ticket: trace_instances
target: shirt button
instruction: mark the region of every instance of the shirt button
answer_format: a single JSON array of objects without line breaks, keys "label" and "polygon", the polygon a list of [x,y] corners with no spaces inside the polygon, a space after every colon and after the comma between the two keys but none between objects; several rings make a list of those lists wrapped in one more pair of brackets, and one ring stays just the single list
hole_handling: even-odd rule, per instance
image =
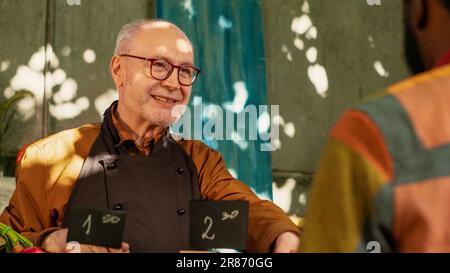
[{"label": "shirt button", "polygon": [[177,213],[180,215],[184,215],[185,214],[185,210],[181,208],[179,209],[177,209]]},{"label": "shirt button", "polygon": [[123,205],[119,203],[117,205],[116,203],[113,207],[113,210],[122,210],[123,209]]},{"label": "shirt button", "polygon": [[179,167],[177,170],[177,172],[180,176],[181,175],[184,173],[184,168],[183,167]]}]

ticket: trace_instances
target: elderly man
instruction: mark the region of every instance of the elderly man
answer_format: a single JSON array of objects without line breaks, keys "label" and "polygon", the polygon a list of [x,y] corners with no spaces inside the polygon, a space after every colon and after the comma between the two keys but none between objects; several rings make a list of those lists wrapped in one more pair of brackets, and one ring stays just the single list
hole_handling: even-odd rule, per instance
[{"label": "elderly man", "polygon": [[197,199],[218,200],[247,200],[249,204],[249,230],[247,247],[249,252],[293,252],[299,247],[299,231],[283,211],[271,202],[261,200],[243,183],[233,178],[227,170],[222,156],[201,142],[176,138],[169,133],[168,127],[177,120],[174,110],[188,104],[192,87],[200,70],[194,66],[193,48],[188,38],[177,26],[164,21],[153,20],[135,22],[124,26],[118,36],[115,53],[111,60],[110,71],[119,93],[119,100],[106,110],[102,124],[91,124],[64,131],[38,141],[28,146],[17,168],[17,187],[8,206],[1,216],[0,221],[10,225],[49,252],[65,252],[68,229],[62,228],[67,213],[73,207],[107,208],[126,211],[127,217],[122,249],[109,249],[97,246],[81,246],[81,252],[171,252],[189,248],[189,201]]},{"label": "elderly man", "polygon": [[406,0],[405,5],[405,46],[408,63],[415,73],[427,71],[391,87],[384,93],[348,110],[332,129],[330,138],[323,154],[312,190],[305,233],[302,239],[302,252],[349,252],[358,251],[433,252],[450,251],[450,201],[450,65],[450,0]]}]

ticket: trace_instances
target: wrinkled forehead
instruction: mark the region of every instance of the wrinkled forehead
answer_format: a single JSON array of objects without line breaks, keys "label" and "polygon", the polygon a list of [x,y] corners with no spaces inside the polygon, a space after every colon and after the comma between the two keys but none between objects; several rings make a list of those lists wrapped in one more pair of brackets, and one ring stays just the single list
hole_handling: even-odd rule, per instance
[{"label": "wrinkled forehead", "polygon": [[188,63],[192,64],[194,59],[193,50],[191,43],[185,34],[175,26],[169,23],[163,22],[154,22],[154,23],[143,25],[136,34],[133,42],[132,51],[137,54],[152,58],[161,57],[180,63]]}]

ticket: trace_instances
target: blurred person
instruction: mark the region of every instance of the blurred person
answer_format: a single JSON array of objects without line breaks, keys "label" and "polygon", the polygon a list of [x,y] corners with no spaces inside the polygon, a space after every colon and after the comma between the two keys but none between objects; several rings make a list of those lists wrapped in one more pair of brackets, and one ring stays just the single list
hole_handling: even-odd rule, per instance
[{"label": "blurred person", "polygon": [[312,188],[305,229],[300,252],[359,252],[372,251],[395,252],[446,252],[450,251],[450,99],[450,0],[405,0],[404,4],[405,48],[406,60],[415,76],[390,87],[383,93],[368,99],[346,111],[331,130],[330,137],[323,152]]}]

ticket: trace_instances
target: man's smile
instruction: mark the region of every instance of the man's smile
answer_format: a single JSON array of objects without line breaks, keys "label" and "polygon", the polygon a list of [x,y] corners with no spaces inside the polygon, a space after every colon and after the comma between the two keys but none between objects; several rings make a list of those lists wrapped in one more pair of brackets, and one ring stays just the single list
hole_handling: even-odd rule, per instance
[{"label": "man's smile", "polygon": [[177,99],[164,96],[158,95],[151,95],[152,98],[160,102],[167,104],[175,104],[179,102],[181,100],[177,100]]}]

